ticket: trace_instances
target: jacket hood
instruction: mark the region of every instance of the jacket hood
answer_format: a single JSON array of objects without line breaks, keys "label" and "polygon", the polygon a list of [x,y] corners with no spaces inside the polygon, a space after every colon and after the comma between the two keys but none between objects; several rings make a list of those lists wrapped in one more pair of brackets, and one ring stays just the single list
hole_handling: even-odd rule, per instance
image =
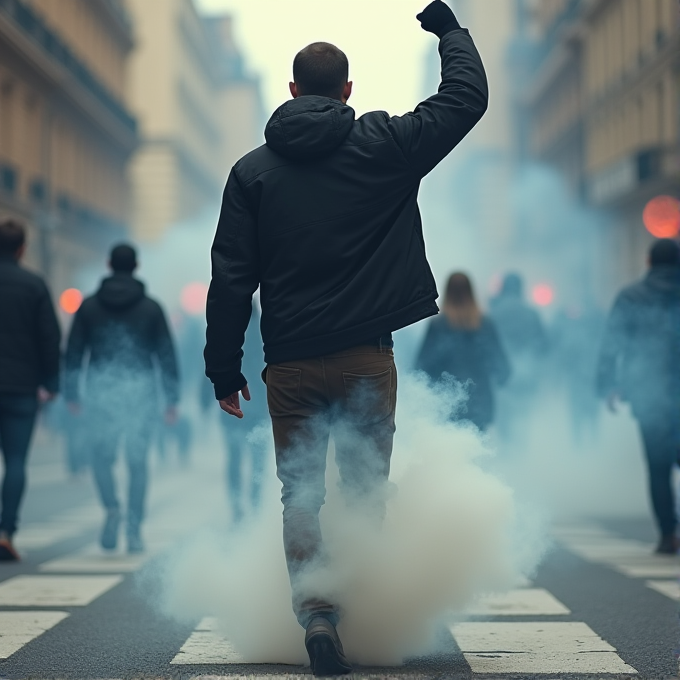
[{"label": "jacket hood", "polygon": [[309,95],[296,98],[285,103],[274,112],[265,129],[265,137],[267,145],[276,152],[288,158],[301,161],[319,158],[329,154],[343,142],[349,133],[355,120],[355,113],[352,108],[335,99]]},{"label": "jacket hood", "polygon": [[645,283],[651,288],[661,293],[680,295],[680,267],[673,265],[660,265],[651,268],[645,279]]},{"label": "jacket hood", "polygon": [[145,288],[143,283],[129,274],[117,273],[103,280],[100,287],[95,296],[101,304],[108,308],[115,309],[123,309],[131,306],[135,304],[145,296]]}]

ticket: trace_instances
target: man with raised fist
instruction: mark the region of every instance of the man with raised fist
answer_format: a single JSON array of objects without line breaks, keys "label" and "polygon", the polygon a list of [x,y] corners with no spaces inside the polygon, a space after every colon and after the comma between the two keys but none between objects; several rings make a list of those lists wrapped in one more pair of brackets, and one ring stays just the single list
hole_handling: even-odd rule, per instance
[{"label": "man with raised fist", "polygon": [[325,470],[329,436],[333,433],[342,489],[355,506],[380,518],[384,509],[395,425],[396,379],[391,332],[438,313],[436,285],[427,261],[417,198],[420,182],[472,129],[486,111],[488,94],[485,72],[472,40],[445,2],[435,0],[417,17],[423,29],[438,36],[443,76],[437,93],[420,103],[412,113],[393,117],[379,110],[357,118],[347,103],[352,91],[346,55],[331,43],[312,43],[297,54],[293,64],[292,98],[275,111],[265,130],[266,144],[243,157],[232,169],[224,192],[222,209],[212,250],[213,276],[207,303],[206,371],[223,410],[238,418],[244,417],[239,396],[249,401],[247,379],[241,372],[242,349],[254,292],[260,287],[269,412],[272,418],[278,476],[282,483],[284,544],[297,618],[306,631],[305,642],[315,676],[344,674],[352,671],[335,628],[339,618],[338,603],[328,594],[305,592],[303,573],[325,558],[318,514],[325,498]]}]

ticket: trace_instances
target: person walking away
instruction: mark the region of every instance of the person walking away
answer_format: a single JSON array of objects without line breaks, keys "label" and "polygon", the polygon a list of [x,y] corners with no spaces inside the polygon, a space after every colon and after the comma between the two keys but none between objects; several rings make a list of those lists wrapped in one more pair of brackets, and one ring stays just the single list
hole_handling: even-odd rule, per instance
[{"label": "person walking away", "polygon": [[[242,349],[254,292],[260,287],[268,405],[273,427],[277,472],[282,485],[284,546],[297,618],[303,628],[312,671],[317,676],[347,673],[352,670],[335,629],[339,619],[338,604],[330,592],[305,591],[303,574],[325,558],[318,513],[325,499],[325,470],[329,436],[333,434],[342,490],[354,506],[379,520],[384,512],[395,424],[396,378],[391,332],[438,313],[436,286],[427,261],[417,200],[420,181],[463,139],[485,113],[489,94],[482,62],[469,35],[443,0],[434,0],[419,16],[423,29],[438,35],[443,77],[438,92],[406,115],[393,117],[378,111],[357,118],[347,103],[352,91],[346,54],[329,43],[313,43],[295,55],[291,99],[274,112],[265,130],[266,144],[246,155],[233,166],[224,192],[222,209],[212,249],[212,276],[207,305],[206,371],[222,409],[236,418],[243,417],[239,398],[250,399],[249,385],[241,369]],[[351,430],[341,425],[351,419]]]},{"label": "person walking away", "polygon": [[676,531],[678,522],[672,480],[673,467],[678,463],[680,451],[680,248],[674,240],[660,239],[654,243],[649,252],[649,270],[644,279],[622,290],[616,299],[609,315],[600,353],[597,380],[598,391],[613,412],[619,399],[628,402],[640,428],[647,464],[651,501],[660,536],[656,553],[675,554],[680,546]]},{"label": "person walking away", "polygon": [[506,383],[510,375],[509,363],[499,339],[494,323],[482,313],[476,302],[470,278],[463,273],[453,273],[448,279],[445,296],[444,313],[431,319],[417,358],[415,368],[425,372],[434,382],[441,381],[446,374],[464,385],[468,393],[466,404],[451,414],[451,419],[471,422],[482,431],[486,431],[494,421],[494,387]]},{"label": "person walking away", "polygon": [[[232,520],[235,526],[240,525],[246,515],[248,506],[253,513],[257,512],[261,504],[261,495],[266,452],[266,447],[254,431],[268,421],[266,390],[264,383],[260,380],[256,380],[249,386],[250,400],[244,407],[244,419],[230,418],[223,412],[220,422],[226,448],[226,470],[225,479]],[[260,315],[254,303],[250,321],[246,331],[243,352],[242,369],[245,374],[259,376],[265,368],[261,333],[259,327]],[[201,395],[202,408],[206,411],[214,402],[214,390],[211,382],[204,376],[204,388]]]},{"label": "person walking away", "polygon": [[538,386],[541,361],[548,349],[547,335],[538,312],[528,304],[525,298],[523,280],[517,273],[509,273],[504,278],[501,290],[497,296],[491,300],[490,315],[496,326],[503,346],[509,358],[512,374],[511,378],[498,394],[498,413],[497,422],[499,437],[502,444],[508,447],[520,448],[526,440],[526,427],[528,414],[533,410],[533,404]]},{"label": "person walking away", "polygon": [[[101,535],[101,547],[113,551],[117,546],[121,513],[114,482],[113,469],[119,442],[123,438],[129,479],[127,511],[127,547],[130,554],[143,551],[141,532],[147,486],[147,466],[148,450],[156,426],[158,409],[157,374],[160,373],[166,405],[165,416],[168,422],[175,422],[178,397],[178,373],[175,352],[165,315],[160,305],[145,294],[144,284],[133,276],[137,263],[136,251],[131,245],[121,244],[111,250],[109,264],[113,274],[103,280],[98,291],[84,301],[75,316],[68,339],[65,363],[65,396],[71,411],[83,418],[92,459],[93,474],[106,517]],[[81,394],[81,375],[84,388]]]},{"label": "person walking away", "polygon": [[17,561],[20,557],[13,544],[13,537],[17,529],[20,507],[26,484],[26,463],[31,439],[40,402],[51,401],[59,391],[60,345],[61,333],[49,291],[43,279],[19,265],[26,248],[26,232],[23,225],[13,220],[2,220],[0,224],[0,446],[5,467],[1,494],[0,537],[0,561]]}]

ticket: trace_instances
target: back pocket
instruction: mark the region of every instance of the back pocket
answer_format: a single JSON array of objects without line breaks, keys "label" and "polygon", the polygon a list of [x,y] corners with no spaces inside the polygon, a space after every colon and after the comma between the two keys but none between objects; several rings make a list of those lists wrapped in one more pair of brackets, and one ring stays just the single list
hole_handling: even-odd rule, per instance
[{"label": "back pocket", "polygon": [[387,370],[374,374],[356,374],[348,372],[342,372],[347,402],[345,409],[356,425],[369,425],[382,421],[393,412],[395,395],[396,377],[394,369],[391,365]]},{"label": "back pocket", "polygon": [[267,398],[270,416],[282,416],[289,415],[298,408],[299,404],[301,377],[302,369],[284,366],[272,365],[267,367],[266,372]]}]

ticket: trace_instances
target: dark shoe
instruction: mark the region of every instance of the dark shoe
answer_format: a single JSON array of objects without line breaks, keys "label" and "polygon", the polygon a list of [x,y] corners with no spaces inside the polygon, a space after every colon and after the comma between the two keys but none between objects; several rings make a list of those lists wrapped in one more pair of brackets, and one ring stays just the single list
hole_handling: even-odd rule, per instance
[{"label": "dark shoe", "polygon": [[134,532],[129,532],[127,537],[128,554],[140,554],[144,552],[144,545],[139,531]]},{"label": "dark shoe", "polygon": [[11,538],[4,533],[0,538],[0,561],[7,562],[13,562],[20,561],[20,557],[13,545]]},{"label": "dark shoe", "polygon": [[677,554],[680,547],[680,540],[673,534],[662,536],[662,537],[655,551],[656,554],[674,555]]},{"label": "dark shoe", "polygon": [[310,660],[311,669],[314,675],[318,677],[344,675],[352,672],[352,667],[345,656],[343,648],[335,627],[324,617],[314,617],[306,628],[305,644]]},{"label": "dark shoe", "polygon": [[107,514],[100,540],[101,547],[105,550],[115,550],[117,546],[119,525],[120,525],[120,512],[116,510],[109,510]]}]

